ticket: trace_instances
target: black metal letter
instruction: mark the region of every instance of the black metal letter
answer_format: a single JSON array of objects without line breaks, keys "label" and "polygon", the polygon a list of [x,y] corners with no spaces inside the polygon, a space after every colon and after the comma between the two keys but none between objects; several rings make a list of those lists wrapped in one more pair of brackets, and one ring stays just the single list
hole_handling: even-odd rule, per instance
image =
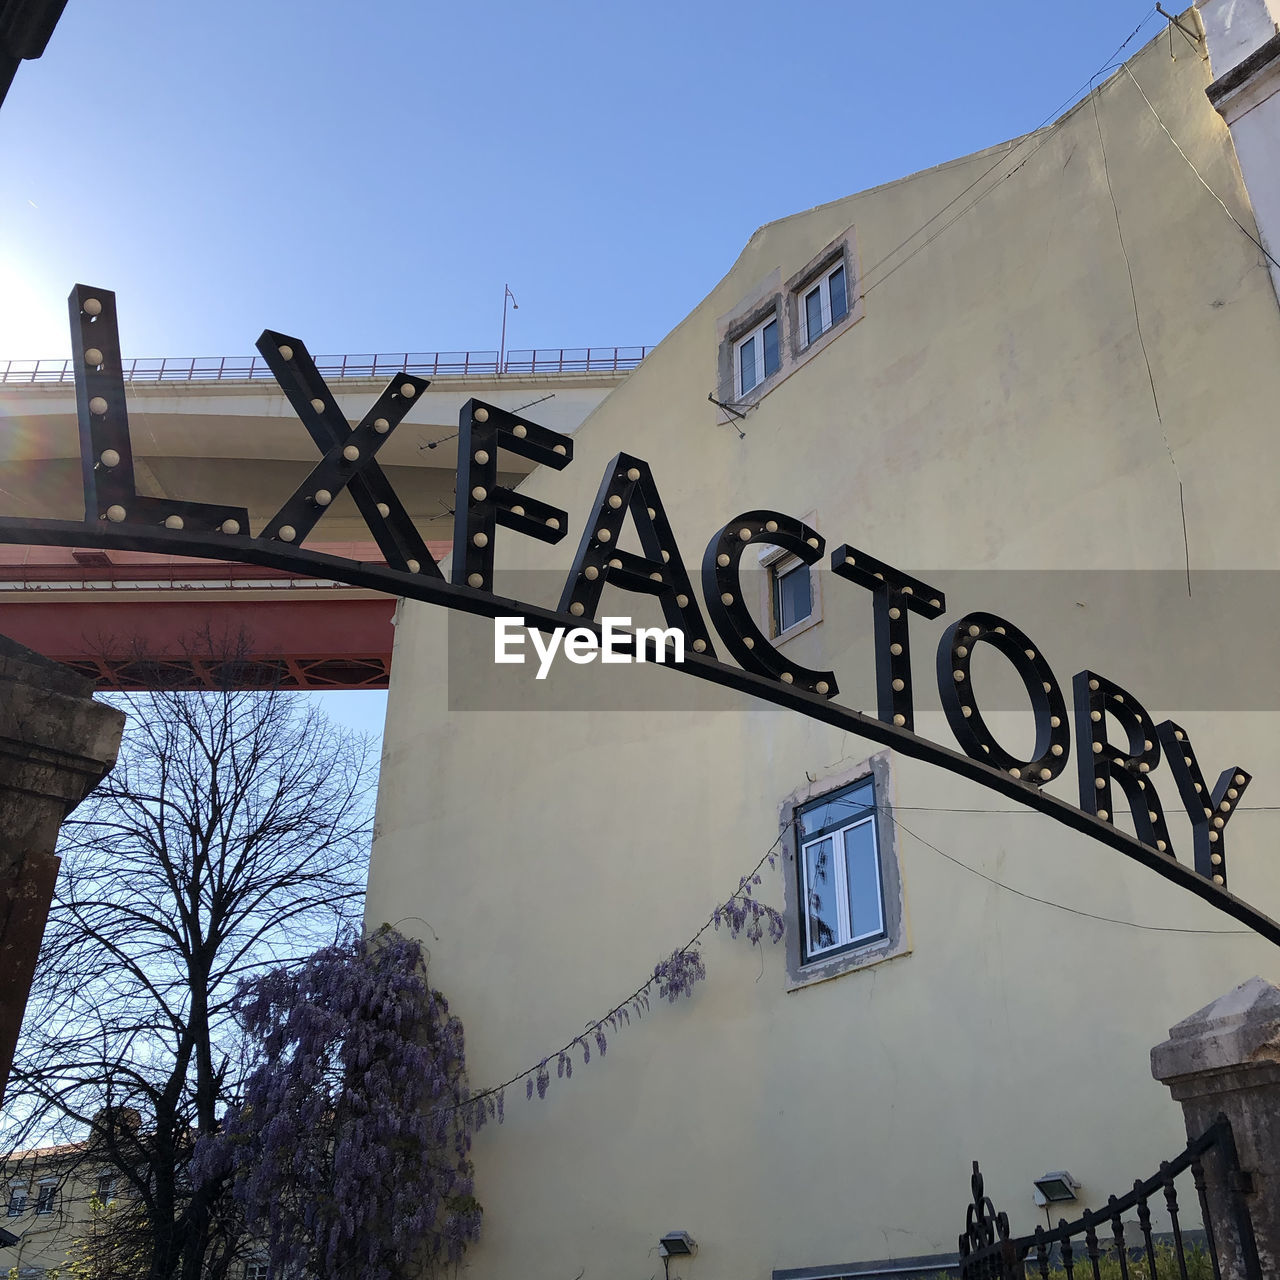
[{"label": "black metal letter", "polygon": [[338,493],[347,487],[391,568],[441,578],[442,574],[374,456],[430,382],[406,373],[397,374],[356,428],[350,429],[303,341],[266,329],[255,345],[324,457],[259,535],[299,546]]},{"label": "black metal letter", "polygon": [[77,284],[68,298],[87,522],[102,520],[122,524],[246,536],[249,532],[247,508],[139,496],[136,491],[114,293]]},{"label": "black metal letter", "polygon": [[821,558],[825,542],[815,531],[797,519],[773,511],[759,510],[739,514],[712,537],[705,550],[702,565],[703,590],[710,619],[736,661],[745,669],[833,698],[839,689],[833,672],[809,669],[782,655],[758,628],[742,598],[740,559],[746,547],[755,543],[777,546],[794,554],[809,566]]},{"label": "black metal letter", "polygon": [[568,512],[497,484],[497,453],[500,448],[561,471],[572,459],[573,447],[571,437],[538,425],[498,407],[471,398],[461,408],[459,420],[458,459],[453,558],[453,583],[492,591],[495,534],[497,524],[553,545],[567,534]]},{"label": "black metal letter", "polygon": [[931,619],[945,612],[945,597],[942,592],[846,544],[831,554],[831,565],[834,573],[871,591],[873,597],[878,719],[909,729],[914,728],[908,614],[911,610]]},{"label": "black metal letter", "polygon": [[1224,769],[1211,792],[1208,788],[1188,735],[1181,727],[1170,719],[1157,726],[1159,740],[1163,746],[1166,760],[1193,828],[1195,870],[1200,874],[1225,888],[1227,884],[1225,830],[1251,780],[1251,775],[1239,767]]},{"label": "black metal letter", "polygon": [[[560,611],[593,619],[606,581],[624,590],[657,595],[668,628],[680,628],[693,652],[714,658],[715,651],[648,464],[629,454],[619,452],[606,469],[559,604]],[[619,535],[629,511],[644,553],[638,556],[618,548]]]},{"label": "black metal letter", "polygon": [[[1070,733],[1064,694],[1050,667],[1031,640],[1011,622],[991,613],[973,612],[948,627],[937,650],[937,675],[942,706],[956,739],[967,755],[1006,771],[1038,788],[1063,772],[1069,755]],[[1033,759],[1021,760],[1011,754],[994,739],[981,714],[972,688],[971,665],[974,646],[985,641],[1011,661],[1025,688],[1033,710],[1036,735]]]},{"label": "black metal letter", "polygon": [[[1133,817],[1138,840],[1174,857],[1158,794],[1148,775],[1160,762],[1159,736],[1150,716],[1131,694],[1113,682],[1089,670],[1078,673],[1073,681],[1078,751],[1077,766],[1081,809],[1111,823],[1114,819],[1111,789],[1112,780],[1121,785]],[[1109,713],[1119,722],[1129,740],[1127,755],[1106,740],[1105,716]]]}]

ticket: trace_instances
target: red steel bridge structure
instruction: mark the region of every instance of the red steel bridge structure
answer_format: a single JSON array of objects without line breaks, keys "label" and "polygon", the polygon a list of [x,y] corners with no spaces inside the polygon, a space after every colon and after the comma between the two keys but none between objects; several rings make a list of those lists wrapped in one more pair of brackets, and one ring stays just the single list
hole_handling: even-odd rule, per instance
[{"label": "red steel bridge structure", "polygon": [[[95,679],[99,688],[126,691],[162,687],[227,687],[222,666],[234,660],[236,684],[295,689],[383,689],[389,680],[396,600],[317,579],[302,579],[264,567],[129,552],[0,546],[0,633]],[[374,543],[315,544],[317,550],[382,563]],[[427,543],[436,559],[448,554],[449,542]]]}]

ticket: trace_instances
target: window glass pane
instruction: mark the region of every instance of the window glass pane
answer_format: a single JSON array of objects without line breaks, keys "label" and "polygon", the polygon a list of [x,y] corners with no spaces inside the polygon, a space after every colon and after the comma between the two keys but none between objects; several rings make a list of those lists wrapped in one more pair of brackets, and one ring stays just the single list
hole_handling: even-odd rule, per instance
[{"label": "window glass pane", "polygon": [[874,795],[872,779],[868,779],[845,791],[825,797],[804,809],[799,816],[803,837],[810,837],[822,831],[846,825],[872,812],[874,807]]},{"label": "window glass pane", "polygon": [[833,325],[848,313],[845,267],[841,266],[828,277],[830,296],[830,312]]},{"label": "window glass pane", "polygon": [[844,832],[844,849],[848,884],[851,939],[875,935],[883,932],[878,863],[874,821],[866,821]]},{"label": "window glass pane", "polygon": [[811,343],[821,334],[823,328],[821,310],[821,293],[820,288],[815,288],[805,297],[806,325],[807,341]]},{"label": "window glass pane", "polygon": [[739,351],[740,381],[740,392],[745,393],[754,387],[758,380],[756,373],[755,342],[755,337],[753,336],[741,344]]},{"label": "window glass pane", "polygon": [[828,838],[809,845],[805,850],[805,891],[807,910],[809,952],[813,953],[835,946],[839,941],[839,931],[832,840]]},{"label": "window glass pane", "polygon": [[778,370],[779,364],[778,326],[776,319],[765,325],[762,331],[763,355],[763,377],[768,377]]},{"label": "window glass pane", "polygon": [[779,632],[785,631],[811,615],[812,609],[810,572],[807,565],[799,565],[775,576],[775,620]]}]

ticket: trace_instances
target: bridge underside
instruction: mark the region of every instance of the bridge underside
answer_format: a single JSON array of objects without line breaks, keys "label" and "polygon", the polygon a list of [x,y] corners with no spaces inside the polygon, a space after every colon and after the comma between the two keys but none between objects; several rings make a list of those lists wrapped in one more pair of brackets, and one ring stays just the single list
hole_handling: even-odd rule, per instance
[{"label": "bridge underside", "polygon": [[[302,579],[259,567],[131,553],[0,547],[0,632],[43,655],[66,664],[94,679],[99,689],[129,691],[163,688],[379,689],[388,687],[396,600],[333,583]],[[342,544],[340,553],[379,562],[376,546]],[[434,556],[444,555],[449,544],[430,544]]]},{"label": "bridge underside", "polygon": [[13,639],[94,679],[99,689],[132,691],[160,688],[203,688],[376,689],[388,687],[391,655],[393,600],[289,600],[145,602],[90,599],[82,602],[25,604],[3,610],[0,631]]}]

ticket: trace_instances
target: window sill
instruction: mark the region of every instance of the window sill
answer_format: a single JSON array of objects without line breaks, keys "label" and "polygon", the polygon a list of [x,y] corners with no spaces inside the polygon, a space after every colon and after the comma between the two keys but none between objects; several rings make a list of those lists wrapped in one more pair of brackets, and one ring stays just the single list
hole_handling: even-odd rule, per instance
[{"label": "window sill", "polygon": [[811,614],[806,618],[772,637],[772,642],[776,645],[784,644],[820,624],[822,620],[820,614]]},{"label": "window sill", "polygon": [[885,962],[911,953],[911,947],[904,942],[895,942],[891,939],[882,939],[856,951],[844,952],[826,959],[818,959],[803,966],[798,974],[791,976],[785,989],[788,994],[804,990],[812,986],[849,974],[865,970]]}]

